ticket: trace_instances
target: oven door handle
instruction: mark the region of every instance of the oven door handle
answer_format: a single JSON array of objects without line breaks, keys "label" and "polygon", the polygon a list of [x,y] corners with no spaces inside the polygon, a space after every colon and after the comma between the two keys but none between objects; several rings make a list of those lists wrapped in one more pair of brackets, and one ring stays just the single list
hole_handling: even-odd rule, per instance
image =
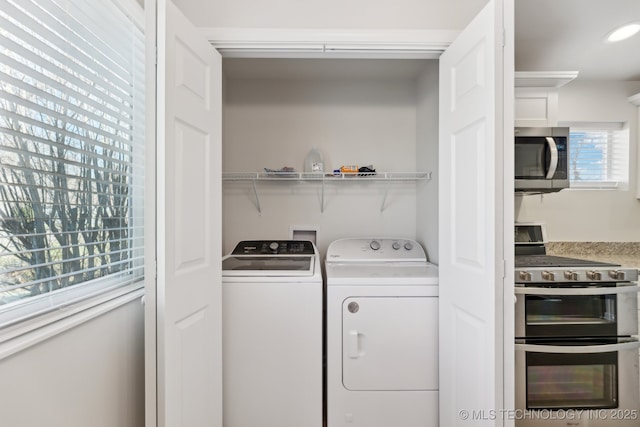
[{"label": "oven door handle", "polygon": [[521,350],[520,351],[544,353],[554,353],[571,354],[584,353],[582,354],[612,352],[630,350],[635,350],[640,348],[640,341],[631,341],[614,344],[571,346],[545,345],[535,344],[523,344],[515,343],[515,351]]},{"label": "oven door handle", "polygon": [[595,287],[573,288],[555,288],[533,287],[515,287],[514,290],[515,294],[534,295],[552,295],[575,296],[600,295],[617,295],[627,293],[636,293],[640,292],[640,288],[635,284],[631,284],[615,287]]},{"label": "oven door handle", "polygon": [[558,151],[557,145],[552,137],[546,137],[546,140],[549,146],[551,157],[548,171],[545,179],[552,179],[555,174],[557,169],[559,156]]}]

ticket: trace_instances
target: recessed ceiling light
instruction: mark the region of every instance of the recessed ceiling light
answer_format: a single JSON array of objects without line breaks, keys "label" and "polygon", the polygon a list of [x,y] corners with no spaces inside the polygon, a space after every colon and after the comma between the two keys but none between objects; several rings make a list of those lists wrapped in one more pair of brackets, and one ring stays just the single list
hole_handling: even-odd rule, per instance
[{"label": "recessed ceiling light", "polygon": [[608,35],[607,40],[610,42],[614,42],[621,41],[633,36],[640,31],[640,23],[633,23],[621,27],[615,30]]}]

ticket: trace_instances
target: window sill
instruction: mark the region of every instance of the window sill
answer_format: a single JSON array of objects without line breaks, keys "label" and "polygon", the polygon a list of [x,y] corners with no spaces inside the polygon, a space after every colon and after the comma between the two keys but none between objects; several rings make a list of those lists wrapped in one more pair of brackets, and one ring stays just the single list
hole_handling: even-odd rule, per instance
[{"label": "window sill", "polygon": [[104,314],[113,310],[136,299],[144,297],[144,280],[106,292],[97,296],[63,308],[36,316],[28,320],[7,327],[0,331],[0,360],[19,352]]}]

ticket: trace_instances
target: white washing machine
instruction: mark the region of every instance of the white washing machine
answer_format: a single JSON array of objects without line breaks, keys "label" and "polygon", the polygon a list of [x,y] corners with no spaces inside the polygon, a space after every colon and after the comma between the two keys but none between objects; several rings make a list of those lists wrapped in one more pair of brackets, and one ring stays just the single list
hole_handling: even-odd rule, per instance
[{"label": "white washing machine", "polygon": [[223,427],[322,427],[323,359],[322,340],[323,283],[319,255],[314,245],[307,241],[242,241],[222,260],[223,358]]},{"label": "white washing machine", "polygon": [[327,303],[327,427],[438,427],[438,267],[429,263],[422,247],[414,240],[379,238],[354,238],[338,240],[330,244],[326,255]]}]

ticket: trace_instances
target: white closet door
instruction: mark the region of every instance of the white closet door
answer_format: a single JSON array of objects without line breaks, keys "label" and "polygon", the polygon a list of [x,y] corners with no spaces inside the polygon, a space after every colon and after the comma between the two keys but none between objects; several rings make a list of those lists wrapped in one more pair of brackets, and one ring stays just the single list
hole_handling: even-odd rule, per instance
[{"label": "white closet door", "polygon": [[501,3],[497,0],[491,0],[440,58],[440,115],[439,168],[441,172],[439,191],[440,357],[440,425],[451,427],[461,425],[502,425],[501,417],[491,417],[489,411],[502,409],[502,325],[499,319],[502,311],[502,192],[497,189],[502,187],[502,114],[501,81],[502,32]]},{"label": "white closet door", "polygon": [[[221,285],[221,56],[169,0],[157,0],[156,175],[156,222],[157,280],[155,299],[156,307],[155,326],[156,340],[157,401],[156,406],[157,426],[178,427],[222,426]],[[153,0],[144,5],[154,13]]]}]

